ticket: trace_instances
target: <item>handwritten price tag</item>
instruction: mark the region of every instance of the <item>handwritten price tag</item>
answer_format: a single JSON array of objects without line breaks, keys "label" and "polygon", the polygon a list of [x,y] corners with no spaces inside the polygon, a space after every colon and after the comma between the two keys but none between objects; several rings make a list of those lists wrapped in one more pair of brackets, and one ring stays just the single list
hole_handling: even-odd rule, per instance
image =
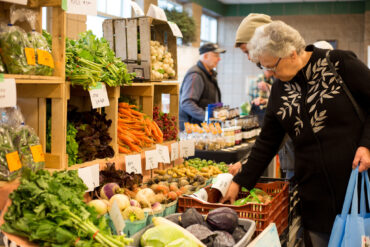
[{"label": "handwritten price tag", "polygon": [[38,64],[48,66],[52,68],[54,68],[54,61],[52,55],[48,51],[37,49]]},{"label": "handwritten price tag", "polygon": [[109,214],[112,220],[118,235],[121,235],[122,232],[125,227],[125,223],[122,216],[121,212],[118,206],[117,201],[113,201],[113,203],[111,209],[109,210]]},{"label": "handwritten price tag", "polygon": [[109,106],[109,101],[105,84],[100,82],[98,82],[96,87],[91,87],[89,90],[92,106],[93,109]]},{"label": "handwritten price tag", "polygon": [[158,168],[158,154],[157,150],[150,150],[145,152],[146,166],[145,170],[149,170],[153,169]]},{"label": "handwritten price tag", "polygon": [[33,158],[34,162],[45,162],[45,158],[43,150],[41,145],[33,145],[35,146],[30,146],[30,148]]},{"label": "handwritten price tag", "polygon": [[73,14],[90,15],[97,15],[97,1],[95,0],[68,0],[67,3],[67,13]]},{"label": "handwritten price tag", "polygon": [[180,141],[180,156],[181,158],[186,157],[194,156],[195,154],[195,148],[194,141],[192,140],[183,140],[185,141]]},{"label": "handwritten price tag", "polygon": [[163,163],[168,164],[170,163],[170,159],[168,146],[161,145],[157,144],[156,147],[156,151],[157,149],[159,159],[158,162],[162,162]]},{"label": "handwritten price tag", "polygon": [[27,48],[26,46],[25,51],[25,53],[28,66],[29,65],[36,65],[36,61],[35,50],[34,48]]},{"label": "handwritten price tag", "polygon": [[12,172],[20,169],[22,166],[19,156],[18,151],[17,151],[10,153],[6,154],[6,158],[8,166],[9,171]]},{"label": "handwritten price tag", "polygon": [[15,80],[13,79],[4,79],[3,82],[0,82],[0,107],[15,107],[16,105],[16,87]]},{"label": "handwritten price tag", "polygon": [[177,160],[179,157],[179,143],[177,142],[173,143],[171,145],[171,161]]},{"label": "handwritten price tag", "polygon": [[129,155],[125,156],[126,172],[130,173],[133,172],[136,174],[142,174],[141,159],[141,154],[138,154],[134,155]]},{"label": "handwritten price tag", "polygon": [[83,181],[88,188],[87,192],[88,191],[93,191],[95,187],[98,187],[99,185],[99,164],[97,164],[95,165],[78,169],[78,175]]}]

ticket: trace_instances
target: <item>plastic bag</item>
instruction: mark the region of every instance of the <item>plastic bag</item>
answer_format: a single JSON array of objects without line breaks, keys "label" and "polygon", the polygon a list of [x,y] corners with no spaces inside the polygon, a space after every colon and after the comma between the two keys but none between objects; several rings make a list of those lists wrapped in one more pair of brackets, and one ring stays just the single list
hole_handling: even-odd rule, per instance
[{"label": "plastic bag", "polygon": [[17,127],[23,124],[24,124],[24,119],[22,114],[18,107],[8,107],[6,108],[0,108],[0,124],[6,125],[14,127]]},{"label": "plastic bag", "polygon": [[[13,132],[11,127],[5,125],[1,125],[3,126],[0,126],[0,180],[10,181],[15,179],[21,171],[20,167],[13,163],[8,163],[9,160],[10,161],[12,154],[13,153],[17,151],[13,144],[13,140],[12,142],[13,137],[12,132]],[[18,154],[13,154],[13,157],[17,155]]]},{"label": "plastic bag", "polygon": [[28,37],[32,45],[36,52],[37,63],[36,66],[36,72],[35,70],[36,75],[52,75],[54,70],[54,63],[51,54],[51,50],[47,40],[46,39],[43,35],[37,32],[33,31],[29,33],[28,32]]}]

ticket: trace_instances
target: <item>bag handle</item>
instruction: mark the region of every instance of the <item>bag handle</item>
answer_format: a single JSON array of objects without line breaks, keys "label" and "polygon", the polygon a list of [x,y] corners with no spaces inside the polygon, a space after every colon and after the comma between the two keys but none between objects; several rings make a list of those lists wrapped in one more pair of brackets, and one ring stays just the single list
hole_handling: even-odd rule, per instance
[{"label": "bag handle", "polygon": [[[348,184],[345,196],[345,198],[342,209],[341,216],[344,218],[348,215],[350,206],[354,196],[354,191],[356,186],[357,187],[358,171],[359,167],[357,165],[356,169],[352,170]],[[356,201],[356,205],[358,205],[357,203]],[[356,193],[356,198],[357,196],[357,194]],[[357,192],[357,188],[356,190],[356,192]]]},{"label": "bag handle", "polygon": [[357,169],[356,174],[356,181],[355,183],[353,195],[351,209],[351,215],[355,215],[357,216],[359,214],[358,209],[358,176],[359,178],[358,174],[359,174]]},{"label": "bag handle", "polygon": [[345,83],[340,75],[339,75],[330,59],[330,52],[329,50],[326,54],[326,58],[331,71],[334,75],[336,80],[342,87],[344,91],[350,100],[362,124],[363,122],[364,124],[366,117],[365,119],[365,114],[356,101]]},{"label": "bag handle", "polygon": [[360,213],[363,218],[366,214],[366,203],[365,199],[366,199],[365,195],[364,184],[366,182],[367,197],[368,199],[367,203],[369,206],[370,209],[370,185],[368,173],[369,172],[365,171],[363,172],[362,173],[361,191],[360,208]]}]

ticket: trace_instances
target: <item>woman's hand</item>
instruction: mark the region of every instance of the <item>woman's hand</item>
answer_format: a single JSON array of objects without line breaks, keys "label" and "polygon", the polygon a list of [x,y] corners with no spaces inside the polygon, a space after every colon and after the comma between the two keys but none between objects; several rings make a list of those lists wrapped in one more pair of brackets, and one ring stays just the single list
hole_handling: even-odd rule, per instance
[{"label": "woman's hand", "polygon": [[231,173],[234,177],[240,170],[242,165],[241,162],[238,162],[234,164],[229,166],[229,170],[228,168],[230,175]]},{"label": "woman's hand", "polygon": [[230,185],[228,190],[226,194],[222,199],[221,197],[220,203],[225,203],[223,202],[229,201],[232,205],[235,201],[235,199],[236,199],[240,189],[240,185],[234,182],[233,181]]},{"label": "woman's hand", "polygon": [[360,163],[359,172],[362,172],[369,169],[370,167],[370,151],[368,148],[360,146],[357,150],[354,158],[352,166],[354,170],[358,165],[358,163]]}]

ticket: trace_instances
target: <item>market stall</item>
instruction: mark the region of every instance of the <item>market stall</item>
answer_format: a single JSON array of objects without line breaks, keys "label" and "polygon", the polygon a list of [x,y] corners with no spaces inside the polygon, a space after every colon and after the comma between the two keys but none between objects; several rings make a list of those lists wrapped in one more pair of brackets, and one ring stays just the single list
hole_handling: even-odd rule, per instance
[{"label": "market stall", "polygon": [[[160,234],[161,246],[245,246],[274,222],[276,236],[284,234],[290,221],[289,214],[293,216],[288,181],[263,180],[251,191],[241,191],[237,202],[232,205],[218,203],[232,181],[232,175],[228,173],[228,165],[247,156],[259,131],[254,117],[228,116],[220,122],[215,118],[201,126],[189,125],[183,134],[178,129],[179,84],[177,80],[177,45],[173,27],[168,22],[151,17],[106,20],[103,25],[105,38],[99,39],[90,31],[84,32],[75,40],[65,38],[66,14],[60,1],[30,1],[26,6],[0,2],[0,17],[11,23],[8,27],[0,25],[0,46],[1,50],[0,81],[6,83],[6,94],[11,104],[0,104],[1,119],[0,182],[0,229],[4,243],[23,247],[43,245],[84,246],[140,246],[150,246]],[[40,20],[43,6],[53,7],[52,34],[42,31]],[[229,109],[213,109],[221,116]],[[10,41],[16,42],[17,49],[10,49]],[[127,35],[130,29],[134,35]]]}]

